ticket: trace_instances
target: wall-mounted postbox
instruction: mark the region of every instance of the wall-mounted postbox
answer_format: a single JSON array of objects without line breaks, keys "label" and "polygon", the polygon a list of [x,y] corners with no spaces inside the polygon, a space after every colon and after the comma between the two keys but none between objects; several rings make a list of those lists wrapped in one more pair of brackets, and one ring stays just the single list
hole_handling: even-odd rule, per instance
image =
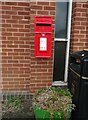
[{"label": "wall-mounted postbox", "polygon": [[34,24],[34,33],[35,31],[34,36],[35,34],[34,38],[35,38],[34,42],[35,46],[34,44],[35,48],[34,46],[35,57],[40,58],[47,58],[51,57],[52,42],[52,17],[48,16],[36,16],[34,22],[35,26]]}]

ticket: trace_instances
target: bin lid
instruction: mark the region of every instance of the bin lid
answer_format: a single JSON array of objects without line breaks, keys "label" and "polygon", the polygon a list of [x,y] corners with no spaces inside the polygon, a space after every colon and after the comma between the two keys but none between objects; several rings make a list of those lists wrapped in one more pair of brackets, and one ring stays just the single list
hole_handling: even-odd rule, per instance
[{"label": "bin lid", "polygon": [[71,54],[70,58],[71,56],[71,60],[70,67],[82,77],[88,80],[88,49],[84,49],[83,51],[79,51],[75,52],[72,54]]},{"label": "bin lid", "polygon": [[81,59],[88,56],[88,49],[83,49],[85,50],[75,52],[70,56]]}]

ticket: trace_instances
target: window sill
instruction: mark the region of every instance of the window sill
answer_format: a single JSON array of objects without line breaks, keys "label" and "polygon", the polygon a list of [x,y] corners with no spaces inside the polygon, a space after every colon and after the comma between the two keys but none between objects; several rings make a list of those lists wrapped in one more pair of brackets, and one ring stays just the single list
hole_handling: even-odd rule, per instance
[{"label": "window sill", "polygon": [[67,82],[61,81],[54,81],[52,84],[52,86],[67,86]]}]

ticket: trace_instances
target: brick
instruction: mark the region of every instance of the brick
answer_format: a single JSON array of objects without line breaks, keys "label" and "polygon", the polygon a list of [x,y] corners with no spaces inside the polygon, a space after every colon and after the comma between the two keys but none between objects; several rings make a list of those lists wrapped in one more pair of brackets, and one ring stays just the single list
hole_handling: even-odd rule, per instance
[{"label": "brick", "polygon": [[55,10],[55,7],[48,6],[44,6],[44,10]]},{"label": "brick", "polygon": [[25,28],[30,28],[30,25],[28,24],[23,26],[25,26]]},{"label": "brick", "polygon": [[24,36],[24,33],[19,33],[21,32],[17,33],[13,33],[14,36]]},{"label": "brick", "polygon": [[83,18],[84,17],[87,17],[87,13],[82,13]]},{"label": "brick", "polygon": [[8,60],[8,63],[18,63],[18,60]]},{"label": "brick", "polygon": [[84,8],[88,8],[88,4],[87,2],[84,4],[83,5]]},{"label": "brick", "polygon": [[87,22],[85,21],[83,22],[82,20],[81,25],[85,25],[83,26],[87,25]]},{"label": "brick", "polygon": [[[86,41],[85,46],[88,46],[88,42],[87,43]],[[88,47],[84,47],[87,49]]]},{"label": "brick", "polygon": [[[13,36],[15,37],[10,36],[10,38],[8,35],[7,39],[12,41],[13,39],[14,41],[14,42],[18,40],[18,37]],[[14,28],[13,27],[13,29],[14,29]]]},{"label": "brick", "polygon": [[75,16],[80,16],[82,14],[80,12],[76,12],[72,15]]},{"label": "brick", "polygon": [[36,2],[34,1],[30,1],[30,5],[36,5]]},{"label": "brick", "polygon": [[80,8],[76,10],[78,11],[76,12],[86,12],[87,10],[88,9],[82,8],[83,9]]},{"label": "brick", "polygon": [[6,11],[6,14],[11,14],[12,15],[17,14],[17,11]]},{"label": "brick", "polygon": [[2,15],[3,20],[4,19],[8,18],[6,19],[11,19],[11,16],[9,15]]},{"label": "brick", "polygon": [[87,18],[83,17],[79,18],[81,17],[77,17],[76,16],[75,21],[87,21]]},{"label": "brick", "polygon": [[30,11],[31,14],[36,14],[36,11]]},{"label": "brick", "polygon": [[83,5],[79,4],[76,4],[76,8],[78,8],[79,6],[79,8]]},{"label": "brick", "polygon": [[2,36],[12,36],[12,33],[7,32],[9,33],[5,32],[4,32],[3,31]]},{"label": "brick", "polygon": [[30,6],[26,7],[22,10],[26,11],[29,11],[30,13]]},{"label": "brick", "polygon": [[42,10],[42,6],[40,6],[32,5],[31,8],[32,11],[33,9],[36,10]]},{"label": "brick", "polygon": [[84,26],[79,26],[77,25],[73,27],[74,29],[81,30],[85,30],[87,28]]},{"label": "brick", "polygon": [[56,3],[54,2],[50,2],[50,6],[54,6],[55,8]]},{"label": "brick", "polygon": [[8,20],[10,19],[6,20],[6,23],[11,23],[9,24],[14,23],[18,23],[18,20]]},{"label": "brick", "polygon": [[85,31],[80,31],[80,34],[86,34],[88,32],[84,30]]},{"label": "brick", "polygon": [[25,29],[27,28],[23,29],[19,29],[19,32],[29,32],[29,29]]},{"label": "brick", "polygon": [[27,19],[23,20],[21,20],[20,19],[19,24],[29,24],[29,20]]},{"label": "brick", "polygon": [[25,36],[30,37],[30,33],[25,33],[24,36],[27,37]]},{"label": "brick", "polygon": [[8,48],[18,48],[18,45],[7,45]]},{"label": "brick", "polygon": [[10,6],[2,6],[2,9],[5,10],[11,10],[12,7]]},{"label": "brick", "polygon": [[18,11],[16,10],[21,11],[23,10],[23,7],[16,6],[12,6],[12,10],[15,10]]},{"label": "brick", "polygon": [[18,12],[18,15],[29,15],[29,12],[25,12],[21,11],[23,12]]},{"label": "brick", "polygon": [[18,32],[18,30],[13,28],[7,28],[7,30],[6,28],[7,32]]},{"label": "brick", "polygon": [[[19,41],[21,40],[17,41],[14,41],[14,44],[19,44],[17,45],[21,44],[24,44],[24,41]],[[17,37],[17,39],[18,39],[18,38]],[[25,40],[25,39],[24,38],[24,40]]]},{"label": "brick", "polygon": [[16,59],[20,59],[18,60],[23,59],[24,59],[24,56],[19,55],[18,57],[18,55],[14,55],[13,57],[14,61]]},{"label": "brick", "polygon": [[81,38],[80,41],[80,42],[84,43],[83,42],[86,40]]},{"label": "brick", "polygon": [[[3,63],[2,66],[9,67],[13,65],[11,64],[7,64]],[[7,59],[8,59],[8,58],[7,57]],[[5,72],[5,74],[6,74],[6,73]]]},{"label": "brick", "polygon": [[12,19],[23,19],[23,16],[14,15],[13,14]]},{"label": "brick", "polygon": [[54,11],[50,11],[50,15],[55,15],[56,12]]},{"label": "brick", "polygon": [[11,24],[5,24],[7,23],[3,24],[2,22],[2,27],[11,27]]},{"label": "brick", "polygon": [[27,48],[25,49],[29,48],[29,44],[25,44],[23,45],[19,45],[19,48]]},{"label": "brick", "polygon": [[29,3],[23,2],[18,2],[18,6],[20,6],[24,7],[25,6],[26,7],[30,5]]},{"label": "brick", "polygon": [[17,2],[6,2],[3,4],[8,5],[17,5]]},{"label": "brick", "polygon": [[49,2],[37,2],[37,5],[46,5],[44,6],[48,5],[49,7]]},{"label": "brick", "polygon": [[42,15],[43,14],[44,15],[48,15],[49,13],[49,11],[37,11],[37,14]]}]

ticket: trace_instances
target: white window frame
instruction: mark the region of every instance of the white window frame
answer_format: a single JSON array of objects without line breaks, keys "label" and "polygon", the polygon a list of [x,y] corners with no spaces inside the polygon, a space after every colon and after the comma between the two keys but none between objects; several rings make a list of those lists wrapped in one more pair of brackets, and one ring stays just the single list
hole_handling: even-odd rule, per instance
[{"label": "white window frame", "polygon": [[68,13],[68,18],[67,31],[67,38],[66,39],[64,38],[59,39],[61,38],[55,38],[55,41],[59,41],[57,42],[62,41],[67,41],[66,51],[65,64],[65,70],[64,77],[64,81],[55,81],[51,84],[54,86],[60,86],[58,85],[62,86],[67,85],[68,71],[68,66],[69,56],[70,42],[70,38],[71,28],[71,24],[72,10],[72,0],[69,0],[69,4]]}]

